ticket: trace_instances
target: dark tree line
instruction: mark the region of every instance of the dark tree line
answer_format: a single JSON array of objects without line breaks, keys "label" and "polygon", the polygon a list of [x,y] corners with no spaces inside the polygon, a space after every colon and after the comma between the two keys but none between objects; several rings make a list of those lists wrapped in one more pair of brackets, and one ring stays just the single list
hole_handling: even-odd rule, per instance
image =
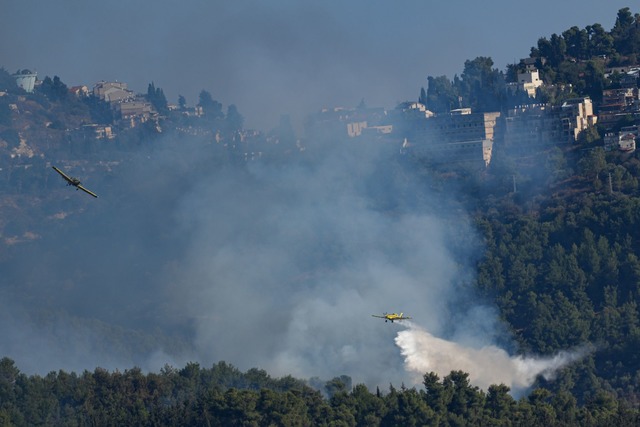
[{"label": "dark tree line", "polygon": [[163,90],[160,88],[156,88],[154,82],[150,82],[148,86],[147,93],[147,99],[154,107],[158,113],[165,114],[168,112],[168,103]]},{"label": "dark tree line", "polygon": [[468,374],[456,370],[441,379],[435,374],[427,372],[423,379],[423,389],[390,386],[387,391],[371,391],[362,384],[348,388],[341,377],[326,382],[326,394],[293,377],[271,378],[264,370],[252,369],[244,373],[222,361],[208,369],[192,363],[179,370],[166,365],[159,373],[144,374],[138,369],[110,372],[100,369],[81,373],[52,372],[43,377],[21,373],[12,360],[4,357],[0,362],[0,424],[20,426],[45,425],[92,425],[181,426],[205,425],[216,426],[376,426],[463,425],[570,426],[634,426],[640,421],[638,410],[616,401],[606,392],[600,393],[587,403],[580,406],[574,397],[566,392],[554,393],[544,388],[536,389],[526,398],[514,399],[505,385],[493,385],[485,392],[469,384]]},{"label": "dark tree line", "polygon": [[436,113],[446,113],[453,109],[469,107],[475,112],[500,111],[506,97],[506,86],[504,73],[493,67],[493,60],[488,57],[478,57],[473,60],[465,60],[464,69],[460,77],[456,75],[452,82],[445,76],[434,77],[428,76],[428,88],[426,92],[422,89],[419,101],[426,105],[428,109]]},{"label": "dark tree line", "polygon": [[54,76],[52,80],[49,76],[46,76],[37,90],[44,95],[52,101],[62,101],[66,100],[69,95],[67,85],[62,82],[58,76]]}]

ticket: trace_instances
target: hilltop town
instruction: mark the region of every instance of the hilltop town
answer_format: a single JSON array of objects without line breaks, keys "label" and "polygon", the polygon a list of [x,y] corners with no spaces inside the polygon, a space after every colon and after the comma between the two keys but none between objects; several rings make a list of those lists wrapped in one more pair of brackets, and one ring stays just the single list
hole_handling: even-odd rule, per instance
[{"label": "hilltop town", "polygon": [[[638,113],[638,81],[639,65],[604,68],[603,78],[610,82],[610,88],[602,89],[597,104],[588,96],[580,96],[569,84],[560,86],[545,84],[533,58],[527,58],[518,63],[517,81],[504,83],[505,101],[498,111],[478,112],[469,107],[452,108],[445,112],[435,113],[428,108],[429,99],[404,102],[391,109],[366,107],[364,103],[354,108],[336,107],[311,114],[306,129],[309,138],[317,132],[333,131],[337,137],[382,139],[417,148],[428,156],[440,150],[448,152],[448,162],[481,159],[487,167],[491,160],[492,147],[498,134],[512,146],[539,148],[555,144],[576,143],[585,138],[583,132],[598,126],[598,135],[591,139],[602,139],[605,148],[629,151],[635,147],[623,138],[629,134],[637,135],[636,125],[620,126],[621,122]],[[111,141],[137,127],[145,126],[156,133],[171,130],[190,135],[207,136],[217,143],[244,143],[260,154],[260,145],[280,143],[276,138],[258,131],[242,129],[243,118],[232,104],[225,115],[221,105],[203,90],[196,106],[169,104],[160,89],[150,83],[147,93],[135,93],[123,82],[97,82],[90,88],[85,85],[68,87],[57,77],[38,80],[36,73],[21,69],[13,77],[22,93],[5,89],[0,92],[0,96],[7,97],[4,106],[10,110],[18,132],[25,135],[17,146],[10,149],[10,158],[31,157],[37,153],[28,148],[38,146],[37,137],[25,138],[36,130],[20,121],[21,113],[29,112],[43,98],[58,104],[53,106],[67,123],[45,120],[41,127],[52,130],[63,130],[67,141],[80,142]],[[6,133],[9,122],[5,120],[5,138],[2,145],[5,150],[16,143]],[[545,102],[545,92],[556,91],[556,102]],[[65,105],[75,103],[86,108],[65,112]],[[279,129],[288,132],[285,116]]]},{"label": "hilltop town", "polygon": [[[567,51],[564,61],[578,68],[598,69],[598,81],[591,86],[565,82],[554,83],[545,74],[558,74],[549,65],[550,60],[544,56],[526,58],[511,66],[506,76],[493,67],[490,58],[478,58],[465,64],[464,80],[468,87],[475,81],[492,89],[486,95],[497,99],[493,106],[481,105],[473,101],[481,94],[470,91],[455,98],[441,90],[442,78],[428,78],[431,84],[426,92],[423,88],[417,101],[407,101],[391,108],[372,108],[362,103],[354,108],[337,107],[310,114],[305,124],[304,135],[295,135],[286,115],[269,131],[243,129],[243,116],[233,104],[226,110],[204,89],[196,106],[187,106],[182,96],[176,104],[168,103],[161,88],[150,83],[146,93],[134,92],[123,82],[97,82],[91,85],[68,86],[57,76],[39,81],[37,74],[25,69],[10,75],[4,70],[4,86],[0,91],[0,106],[3,110],[0,126],[0,149],[9,163],[2,171],[6,176],[12,168],[28,167],[31,158],[63,160],[77,158],[77,152],[90,153],[112,147],[126,148],[173,132],[178,137],[195,137],[230,148],[241,158],[248,160],[304,150],[320,134],[348,140],[375,140],[397,145],[399,149],[439,164],[467,163],[484,168],[490,167],[494,150],[503,150],[515,159],[529,157],[552,146],[563,147],[579,144],[602,147],[607,151],[634,152],[639,127],[635,118],[640,110],[638,87],[639,65],[631,62],[635,56],[611,59],[602,54],[585,59],[571,56]],[[443,97],[449,97],[447,108],[441,108]]]},{"label": "hilltop town", "polygon": [[[73,82],[68,85],[58,76],[41,78],[29,69],[0,72],[0,191],[4,200],[0,206],[0,233],[5,243],[29,240],[43,223],[21,217],[28,205],[45,206],[52,194],[51,166],[95,180],[115,176],[124,161],[131,161],[133,154],[166,144],[180,151],[189,144],[197,150],[216,151],[222,162],[245,163],[254,161],[285,162],[300,156],[314,157],[315,151],[328,144],[378,144],[442,176],[482,182],[464,184],[463,188],[483,187],[483,193],[501,197],[520,190],[538,192],[551,185],[559,192],[591,187],[591,181],[575,175],[589,164],[597,189],[633,188],[640,112],[639,66],[640,49],[634,42],[638,24],[628,8],[619,11],[615,26],[609,32],[597,24],[581,29],[573,27],[561,33],[539,39],[529,56],[507,66],[505,72],[495,68],[491,58],[481,57],[466,61],[460,77],[431,76],[414,99],[390,107],[368,106],[363,100],[358,106],[326,108],[308,114],[302,130],[295,131],[287,115],[268,130],[246,129],[240,109],[235,105],[224,106],[204,89],[200,92],[198,101],[189,106],[182,95],[172,104],[152,80],[144,91],[119,81]],[[602,175],[605,152],[609,161],[622,167]]]},{"label": "hilltop town", "polygon": [[[575,27],[549,39],[541,38],[528,57],[508,66],[504,72],[494,67],[492,58],[480,57],[465,62],[463,72],[452,80],[445,76],[429,77],[427,89],[422,88],[416,98],[390,107],[367,106],[364,100],[357,106],[327,108],[307,115],[302,132],[296,133],[287,115],[268,130],[245,129],[243,115],[235,105],[222,106],[208,91],[202,90],[195,105],[188,105],[181,95],[175,103],[168,102],[162,89],[150,81],[146,92],[129,88],[126,82],[110,81],[68,85],[58,76],[40,78],[37,73],[25,68],[12,73],[0,68],[0,158],[4,159],[0,174],[0,193],[10,197],[27,195],[29,191],[49,189],[48,167],[55,165],[67,171],[74,168],[88,178],[112,173],[135,151],[151,149],[163,140],[177,147],[189,141],[201,147],[213,147],[233,162],[282,161],[298,156],[313,156],[314,150],[328,143],[355,144],[365,142],[392,147],[396,153],[419,162],[434,171],[462,171],[496,181],[488,186],[504,194],[515,190],[517,182],[545,184],[535,177],[542,175],[560,180],[569,177],[582,157],[594,150],[613,155],[633,156],[619,159],[633,161],[638,137],[640,106],[638,48],[632,43],[636,28],[629,8],[619,11],[615,27],[608,32],[596,24],[581,30]],[[20,204],[4,202],[4,209],[13,209]],[[13,239],[11,230],[3,230],[5,238]]]}]

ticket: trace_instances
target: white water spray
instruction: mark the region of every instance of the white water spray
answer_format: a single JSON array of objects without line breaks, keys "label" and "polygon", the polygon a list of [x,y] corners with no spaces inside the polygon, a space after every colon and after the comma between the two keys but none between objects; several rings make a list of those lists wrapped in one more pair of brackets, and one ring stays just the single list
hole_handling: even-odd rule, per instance
[{"label": "white water spray", "polygon": [[548,379],[552,379],[557,370],[585,356],[588,352],[588,348],[581,348],[571,351],[562,351],[552,357],[540,358],[533,357],[511,356],[504,350],[493,345],[488,345],[478,349],[466,347],[460,344],[435,337],[425,330],[410,322],[404,322],[408,329],[398,332],[395,342],[405,360],[405,370],[416,374],[416,383],[421,382],[423,375],[428,372],[434,372],[442,378],[454,371],[460,370],[469,374],[469,379],[471,383],[485,390],[492,384],[504,384],[510,387],[513,392],[523,391],[531,386],[539,374]]}]

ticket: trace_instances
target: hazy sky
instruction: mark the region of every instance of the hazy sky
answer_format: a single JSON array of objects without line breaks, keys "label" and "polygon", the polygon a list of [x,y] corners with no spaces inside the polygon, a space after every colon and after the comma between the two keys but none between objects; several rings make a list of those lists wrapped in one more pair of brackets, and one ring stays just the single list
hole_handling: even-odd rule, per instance
[{"label": "hazy sky", "polygon": [[290,114],[296,120],[323,107],[356,106],[363,98],[368,105],[391,108],[401,101],[416,99],[428,76],[461,74],[465,60],[489,55],[498,68],[526,56],[538,39],[571,28],[600,23],[608,30],[612,27],[618,10],[630,4],[620,1],[564,1],[540,0],[526,5],[512,1],[496,0],[489,4],[475,1],[402,0],[392,1],[366,0],[253,0],[221,1],[190,0],[182,1],[64,0],[53,2],[26,0],[0,0],[0,65],[11,72],[24,68],[36,70],[40,78],[57,75],[69,86],[84,84],[91,87],[99,80],[125,81],[133,91],[145,92],[150,81],[164,90],[169,102],[176,103],[179,94],[185,96],[188,105],[195,105],[203,88],[224,105],[235,104],[246,119],[245,127],[267,130],[276,124],[281,114]]}]

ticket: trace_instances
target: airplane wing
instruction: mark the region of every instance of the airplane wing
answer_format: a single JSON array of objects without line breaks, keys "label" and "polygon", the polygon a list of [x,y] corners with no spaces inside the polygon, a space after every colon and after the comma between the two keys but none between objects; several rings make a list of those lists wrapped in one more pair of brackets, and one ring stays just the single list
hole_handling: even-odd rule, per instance
[{"label": "airplane wing", "polygon": [[71,178],[64,173],[63,171],[58,168],[54,166],[51,167],[62,176],[68,183],[72,183],[73,182]]},{"label": "airplane wing", "polygon": [[85,188],[81,185],[77,185],[77,188],[87,193],[96,198],[98,198],[98,196],[96,194],[89,190]]},{"label": "airplane wing", "polygon": [[376,315],[372,315],[372,317],[381,318],[387,318],[384,316]]}]

